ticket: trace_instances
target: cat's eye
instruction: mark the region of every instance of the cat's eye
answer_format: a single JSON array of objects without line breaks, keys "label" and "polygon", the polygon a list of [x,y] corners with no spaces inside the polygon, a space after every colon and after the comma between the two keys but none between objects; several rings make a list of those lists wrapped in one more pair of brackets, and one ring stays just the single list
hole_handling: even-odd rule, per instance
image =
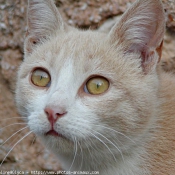
[{"label": "cat's eye", "polygon": [[43,69],[39,68],[37,69],[35,69],[32,73],[31,77],[31,81],[35,86],[44,87],[49,87],[50,85],[51,79],[49,73]]},{"label": "cat's eye", "polygon": [[103,93],[107,91],[109,87],[109,83],[108,80],[102,77],[94,77],[90,79],[89,79],[85,86],[85,92],[89,93],[93,95],[98,95]]}]

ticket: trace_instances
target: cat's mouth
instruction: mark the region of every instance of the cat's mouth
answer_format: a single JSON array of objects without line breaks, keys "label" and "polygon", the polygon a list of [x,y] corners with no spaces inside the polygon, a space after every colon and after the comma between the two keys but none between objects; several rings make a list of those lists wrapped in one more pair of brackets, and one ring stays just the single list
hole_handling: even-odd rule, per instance
[{"label": "cat's mouth", "polygon": [[61,134],[60,134],[54,130],[53,129],[44,134],[47,136],[48,135],[52,136],[66,138]]}]

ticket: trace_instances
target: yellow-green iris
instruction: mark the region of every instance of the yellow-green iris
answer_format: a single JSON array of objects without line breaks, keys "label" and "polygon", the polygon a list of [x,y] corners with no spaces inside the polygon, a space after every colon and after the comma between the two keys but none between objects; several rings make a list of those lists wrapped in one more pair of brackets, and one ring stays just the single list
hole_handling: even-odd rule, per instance
[{"label": "yellow-green iris", "polygon": [[42,87],[47,87],[50,83],[51,79],[50,76],[47,71],[37,68],[39,69],[37,69],[32,72],[31,79],[32,83],[37,86]]},{"label": "yellow-green iris", "polygon": [[109,86],[109,84],[108,80],[102,77],[94,77],[90,79],[89,79],[86,85],[87,90],[90,94],[94,95],[98,95],[103,93],[108,90]]}]

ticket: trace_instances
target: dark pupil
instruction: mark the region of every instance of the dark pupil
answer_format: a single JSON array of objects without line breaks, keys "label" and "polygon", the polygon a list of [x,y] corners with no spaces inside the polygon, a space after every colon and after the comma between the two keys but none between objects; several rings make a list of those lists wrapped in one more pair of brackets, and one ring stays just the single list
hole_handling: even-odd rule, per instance
[{"label": "dark pupil", "polygon": [[97,88],[98,90],[101,85],[101,83],[97,83]]},{"label": "dark pupil", "polygon": [[43,78],[43,76],[40,76],[40,80],[44,79]]}]

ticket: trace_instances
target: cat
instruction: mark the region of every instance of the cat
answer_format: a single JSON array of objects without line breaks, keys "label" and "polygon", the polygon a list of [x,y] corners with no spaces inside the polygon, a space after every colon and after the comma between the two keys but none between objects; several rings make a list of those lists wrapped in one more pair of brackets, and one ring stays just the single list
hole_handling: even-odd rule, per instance
[{"label": "cat", "polygon": [[16,101],[18,109],[21,115],[25,117],[31,132],[34,132],[45,146],[57,156],[64,170],[69,171],[81,171],[80,174],[94,173],[102,175],[163,175],[167,174],[172,175],[175,173],[175,111],[174,107],[175,101],[175,78],[169,73],[165,73],[157,70],[157,66],[160,60],[165,29],[165,17],[161,0],[138,0],[132,4],[130,8],[125,12],[119,21],[111,29],[109,33],[87,30],[85,31],[68,26],[63,20],[53,1],[54,0],[29,0],[27,21],[28,29],[25,40],[24,49],[24,60],[19,68],[17,81],[16,94]]}]

